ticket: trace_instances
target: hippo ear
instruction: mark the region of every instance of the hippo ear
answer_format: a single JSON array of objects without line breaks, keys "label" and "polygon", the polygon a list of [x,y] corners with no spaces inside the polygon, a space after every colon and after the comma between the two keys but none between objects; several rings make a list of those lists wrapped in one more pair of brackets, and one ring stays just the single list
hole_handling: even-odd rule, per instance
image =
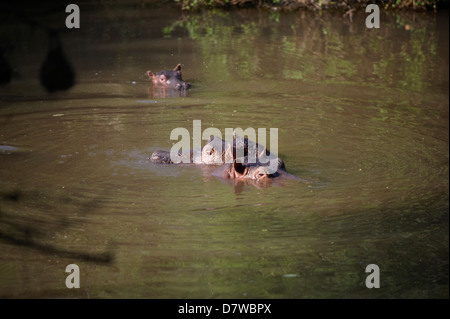
[{"label": "hippo ear", "polygon": [[147,71],[147,74],[150,79],[151,79],[155,76],[153,72],[151,71]]},{"label": "hippo ear", "polygon": [[175,71],[181,71],[181,64],[179,64],[172,70]]},{"label": "hippo ear", "polygon": [[214,138],[214,135],[210,135],[210,136],[207,141],[207,143],[209,143],[214,140],[215,136]]}]

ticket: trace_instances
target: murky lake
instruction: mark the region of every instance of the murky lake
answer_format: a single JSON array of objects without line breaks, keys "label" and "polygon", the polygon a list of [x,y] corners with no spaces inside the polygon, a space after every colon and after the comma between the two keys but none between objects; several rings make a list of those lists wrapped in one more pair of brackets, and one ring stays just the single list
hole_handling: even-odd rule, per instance
[{"label": "murky lake", "polygon": [[[0,34],[15,75],[9,84],[0,88],[0,297],[13,298],[81,297],[91,298],[448,298],[449,236],[449,113],[448,14],[417,13],[381,14],[381,29],[366,29],[364,11],[353,16],[351,20],[341,14],[302,12],[287,13],[252,10],[183,13],[175,8],[138,4],[106,4],[81,5],[81,27],[60,34],[65,54],[76,71],[76,85],[67,91],[48,94],[39,82],[39,71],[49,45],[45,33],[13,19],[2,22]],[[265,187],[224,182],[211,174],[211,170],[194,166],[155,165],[147,160],[155,149],[171,150],[170,132],[180,126],[192,131],[193,120],[202,120],[202,128],[215,127],[224,133],[226,128],[278,128],[278,151],[289,173],[315,181],[310,185],[291,179]],[[192,84],[192,90],[181,96],[154,91],[144,72],[171,68],[182,62],[184,79]],[[66,289],[66,265],[79,265],[81,289]],[[366,265],[379,265],[381,289],[366,289]],[[66,12],[36,18],[38,22],[63,27]]]}]

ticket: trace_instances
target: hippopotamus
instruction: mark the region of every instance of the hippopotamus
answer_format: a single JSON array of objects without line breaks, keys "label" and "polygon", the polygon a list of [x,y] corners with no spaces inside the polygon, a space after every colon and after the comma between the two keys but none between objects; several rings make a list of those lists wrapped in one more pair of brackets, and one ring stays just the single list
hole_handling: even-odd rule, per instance
[{"label": "hippopotamus", "polygon": [[147,71],[147,75],[152,81],[155,86],[164,88],[168,88],[178,90],[187,90],[192,86],[187,82],[185,82],[182,78],[181,68],[181,64],[179,64],[172,70],[162,70],[156,74],[151,71]]},{"label": "hippopotamus", "polygon": [[[274,180],[288,179],[301,181],[305,183],[311,183],[311,181],[303,179],[288,173],[283,160],[273,154],[265,147],[246,138],[242,138],[234,134],[233,141],[226,141],[218,137],[211,136],[201,151],[201,160],[196,164],[215,165],[223,165],[214,171],[213,175],[223,179],[240,183],[248,183],[260,187],[268,186]],[[150,160],[155,163],[164,164],[173,164],[169,151],[157,150],[151,155]],[[193,159],[196,153],[191,150],[190,155],[190,163],[194,163]]]}]

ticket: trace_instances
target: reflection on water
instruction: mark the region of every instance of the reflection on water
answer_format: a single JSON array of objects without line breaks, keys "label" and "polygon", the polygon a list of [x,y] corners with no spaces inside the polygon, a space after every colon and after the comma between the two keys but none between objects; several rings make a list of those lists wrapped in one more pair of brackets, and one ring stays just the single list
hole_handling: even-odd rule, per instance
[{"label": "reflection on water", "polygon": [[[19,23],[3,22],[0,39],[11,48],[6,56],[15,70],[11,82],[0,90],[0,297],[280,298],[388,298],[448,297],[448,17],[425,13],[383,14],[380,30],[365,29],[363,13],[353,15],[352,22],[338,14],[302,12],[286,13],[253,10],[211,11],[187,15],[172,8],[158,8],[138,2],[126,5],[107,3],[82,8],[81,29],[64,33],[61,40],[66,55],[77,72],[77,83],[71,90],[50,95],[39,85],[38,74],[47,49],[46,35]],[[155,149],[171,149],[170,131],[181,126],[191,131],[193,120],[202,120],[202,128],[279,128],[279,153],[290,173],[315,182],[307,185],[291,179],[265,187],[224,182],[211,174],[215,168],[192,165],[156,165],[147,160]],[[193,85],[186,95],[155,90],[144,73],[148,70],[168,69],[182,62],[184,79]],[[65,265],[78,263],[82,278],[80,289],[65,289]],[[365,266],[375,262],[381,270],[381,289],[365,288]]]},{"label": "reflection on water", "polygon": [[188,90],[181,90],[169,88],[154,86],[155,85],[150,85],[148,89],[149,97],[160,98],[171,98],[182,97],[186,97],[190,94]]}]

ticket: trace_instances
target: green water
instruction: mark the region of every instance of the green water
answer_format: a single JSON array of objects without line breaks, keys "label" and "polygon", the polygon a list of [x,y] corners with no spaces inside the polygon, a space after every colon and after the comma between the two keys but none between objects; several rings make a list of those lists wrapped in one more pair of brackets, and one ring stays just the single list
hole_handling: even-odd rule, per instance
[{"label": "green water", "polygon": [[[49,94],[39,85],[39,69],[47,50],[46,35],[14,20],[3,22],[0,37],[14,48],[6,54],[16,73],[12,82],[0,88],[0,297],[9,298],[79,297],[84,298],[448,298],[449,128],[448,59],[448,14],[407,13],[395,15],[382,12],[381,29],[366,29],[362,12],[353,16],[352,22],[338,14],[303,12],[287,13],[260,11],[209,11],[187,14],[172,8],[157,7],[139,2],[126,5],[108,3],[81,6],[81,29],[68,31],[61,36],[65,54],[77,73],[77,84],[68,91]],[[171,149],[170,132],[180,126],[192,131],[193,120],[202,120],[202,129],[215,126],[224,134],[225,128],[278,128],[278,150],[291,174],[316,181],[311,185],[288,179],[267,187],[227,183],[212,175],[212,169],[190,166],[155,165],[146,160],[155,149]],[[145,72],[171,68],[182,62],[184,79],[193,85],[186,96],[163,96],[145,79]],[[74,263],[80,267],[81,288],[66,289],[66,265]],[[381,276],[379,290],[365,287],[367,264],[378,264]],[[57,25],[61,20],[52,15],[39,20]]]}]

